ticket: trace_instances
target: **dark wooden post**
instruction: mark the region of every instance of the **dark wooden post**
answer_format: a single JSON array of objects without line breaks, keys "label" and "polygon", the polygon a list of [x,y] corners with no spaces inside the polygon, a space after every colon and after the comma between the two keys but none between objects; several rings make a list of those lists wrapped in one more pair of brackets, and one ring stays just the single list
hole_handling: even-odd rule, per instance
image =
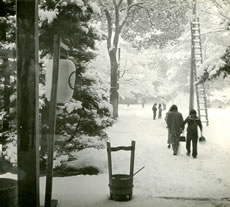
[{"label": "dark wooden post", "polygon": [[130,176],[132,180],[133,178],[134,169],[134,165],[135,151],[135,141],[132,141],[131,144],[131,150],[130,165]]},{"label": "dark wooden post", "polygon": [[39,188],[39,130],[38,97],[38,75],[39,71],[38,66],[38,4],[37,0],[16,0],[17,8],[17,80],[17,123],[18,157],[18,207],[40,207]]},{"label": "dark wooden post", "polygon": [[109,182],[111,185],[112,181],[112,166],[111,151],[111,146],[110,142],[107,142],[107,148],[108,162],[108,166],[109,178]]},{"label": "dark wooden post", "polygon": [[52,79],[51,96],[49,105],[49,109],[48,136],[48,141],[47,139],[48,147],[48,151],[47,172],[46,182],[45,203],[45,207],[56,206],[57,202],[55,199],[52,203],[51,201],[52,197],[52,193],[53,167],[53,153],[55,136],[56,122],[56,108],[57,96],[58,76],[59,63],[60,51],[60,36],[61,35],[57,34],[54,37],[54,50]]},{"label": "dark wooden post", "polygon": [[118,63],[117,78],[118,82],[117,83],[117,98],[116,107],[117,113],[117,117],[119,117],[119,92],[120,82],[119,84],[120,78],[120,69],[121,71],[120,64],[121,52],[121,48],[118,48]]},{"label": "dark wooden post", "polygon": [[189,111],[194,108],[194,63],[195,65],[194,60],[195,62],[194,58],[193,47],[194,47],[193,42],[193,38],[192,23],[191,26],[191,59],[190,74],[190,86],[189,101]]},{"label": "dark wooden post", "polygon": [[[190,77],[190,86],[189,103],[189,111],[194,108],[194,68],[195,60],[194,58],[195,56],[193,48],[194,46],[193,41],[193,37],[192,22],[191,24],[191,60]],[[193,0],[193,16],[192,21],[196,21],[196,0]]]}]

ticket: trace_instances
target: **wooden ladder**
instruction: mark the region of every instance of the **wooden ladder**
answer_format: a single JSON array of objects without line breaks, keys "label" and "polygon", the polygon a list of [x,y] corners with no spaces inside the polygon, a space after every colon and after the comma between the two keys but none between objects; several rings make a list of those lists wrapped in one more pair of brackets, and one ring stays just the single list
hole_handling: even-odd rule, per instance
[{"label": "wooden ladder", "polygon": [[[193,19],[193,20],[191,23],[191,28],[192,48],[192,60],[193,64],[194,78],[197,83],[197,70],[203,62],[202,48],[200,30],[200,25],[199,18],[197,17]],[[207,127],[209,124],[208,115],[207,98],[206,91],[204,83],[198,83],[200,84],[195,84],[196,93],[197,107],[198,115],[200,119],[203,123],[206,123]]]}]

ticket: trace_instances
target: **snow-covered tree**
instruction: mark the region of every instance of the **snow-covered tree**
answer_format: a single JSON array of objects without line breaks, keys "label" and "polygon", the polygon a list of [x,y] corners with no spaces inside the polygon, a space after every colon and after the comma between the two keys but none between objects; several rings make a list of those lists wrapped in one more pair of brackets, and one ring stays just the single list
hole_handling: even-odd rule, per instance
[{"label": "snow-covered tree", "polygon": [[5,113],[4,120],[4,125],[1,131],[9,130],[9,123],[12,119],[14,115],[11,113],[10,115],[10,108],[14,106],[15,102],[14,101],[10,101],[10,97],[15,93],[15,79],[12,77],[15,77],[15,70],[16,66],[15,61],[15,32],[14,34],[15,28],[15,5],[14,1],[8,0],[10,1],[0,1],[0,6],[1,10],[0,15],[0,111],[3,111]]},{"label": "snow-covered tree", "polygon": [[103,1],[97,0],[103,13],[106,18],[106,24],[103,24],[107,31],[107,48],[110,60],[110,71],[111,75],[110,84],[110,102],[113,106],[113,115],[115,119],[118,115],[118,66],[117,53],[119,40],[121,35],[126,40],[132,41],[136,47],[139,47],[153,45],[156,47],[160,47],[165,46],[168,42],[177,39],[183,30],[183,26],[186,22],[187,1],[175,0],[168,0],[163,2],[158,0],[154,1],[125,0]]},{"label": "snow-covered tree", "polygon": [[[111,108],[108,99],[108,92],[103,87],[102,81],[95,70],[90,70],[88,64],[95,56],[94,50],[95,48],[95,41],[100,39],[96,29],[90,23],[95,7],[86,1],[79,0],[69,1],[68,0],[59,2],[55,1],[45,1],[41,0],[39,3],[39,47],[41,56],[40,69],[41,73],[40,78],[40,102],[42,135],[44,135],[46,128],[48,119],[47,115],[49,110],[47,101],[44,94],[44,76],[46,68],[46,59],[52,57],[54,35],[58,33],[61,37],[61,58],[68,58],[72,60],[76,67],[76,83],[74,89],[74,94],[71,101],[58,109],[56,133],[61,137],[61,144],[57,145],[58,151],[57,156],[66,154],[65,158],[69,158],[70,151],[76,150],[80,150],[86,147],[103,147],[106,136],[104,129],[112,124],[111,115]],[[44,155],[44,151],[40,154]]]},{"label": "snow-covered tree", "polygon": [[[217,44],[213,46],[212,45],[212,50],[211,54],[204,62],[199,69],[199,76],[200,82],[204,82],[204,81],[216,78],[218,76],[226,77],[230,72],[230,49],[229,42],[225,42],[225,44]],[[208,33],[215,33],[215,39],[217,37],[216,36],[220,36],[223,42],[223,35],[217,35],[219,31],[226,31],[224,34],[228,36],[229,36],[230,22],[230,13],[229,11],[230,7],[230,3],[229,1],[221,0],[213,0],[211,1],[212,5],[212,8],[215,8],[216,11],[215,15],[217,16],[218,21],[216,22],[219,26],[220,30],[218,31],[212,31]],[[215,12],[213,9],[212,13]],[[227,44],[227,49],[226,47]]]}]

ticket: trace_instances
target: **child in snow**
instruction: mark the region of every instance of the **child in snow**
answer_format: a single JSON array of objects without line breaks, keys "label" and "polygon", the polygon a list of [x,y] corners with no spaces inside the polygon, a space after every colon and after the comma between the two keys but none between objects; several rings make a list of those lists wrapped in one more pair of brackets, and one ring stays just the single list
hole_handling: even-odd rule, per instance
[{"label": "child in snow", "polygon": [[202,132],[202,126],[201,121],[197,116],[196,110],[192,109],[189,114],[189,116],[185,119],[184,124],[185,126],[186,122],[188,124],[187,129],[187,138],[186,143],[187,155],[189,156],[191,151],[190,146],[192,140],[192,154],[193,158],[196,158],[197,156],[197,151],[198,133],[198,127],[200,128],[201,134]]}]

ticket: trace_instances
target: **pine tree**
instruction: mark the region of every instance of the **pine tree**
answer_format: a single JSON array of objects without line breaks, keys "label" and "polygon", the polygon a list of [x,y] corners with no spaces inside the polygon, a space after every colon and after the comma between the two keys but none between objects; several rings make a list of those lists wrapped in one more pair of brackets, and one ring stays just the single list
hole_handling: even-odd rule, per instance
[{"label": "pine tree", "polygon": [[[52,57],[54,34],[59,33],[61,37],[61,41],[64,46],[64,50],[61,50],[61,58],[68,58],[72,60],[76,67],[76,83],[74,89],[74,94],[72,100],[65,105],[58,108],[56,134],[61,135],[62,139],[61,143],[59,142],[57,154],[59,156],[66,154],[70,155],[70,151],[82,149],[86,147],[103,147],[106,135],[102,130],[112,124],[110,106],[107,100],[107,91],[106,91],[100,87],[100,80],[95,71],[90,71],[87,67],[88,62],[92,60],[95,56],[93,51],[95,48],[95,40],[101,39],[90,25],[91,16],[94,12],[92,7],[86,2],[80,0],[70,1],[66,1],[59,2],[53,1],[39,1],[39,47],[41,56],[40,67],[40,87],[43,88],[45,81],[45,73],[46,67],[45,62],[47,59]],[[47,123],[47,117],[43,115],[48,113],[48,102],[40,89],[40,96],[41,126],[41,131],[43,135],[46,131]],[[87,141],[82,144],[82,137],[88,137],[89,143]],[[40,154],[44,155],[44,142],[42,142],[43,152]],[[12,33],[15,34],[15,29]]]}]

